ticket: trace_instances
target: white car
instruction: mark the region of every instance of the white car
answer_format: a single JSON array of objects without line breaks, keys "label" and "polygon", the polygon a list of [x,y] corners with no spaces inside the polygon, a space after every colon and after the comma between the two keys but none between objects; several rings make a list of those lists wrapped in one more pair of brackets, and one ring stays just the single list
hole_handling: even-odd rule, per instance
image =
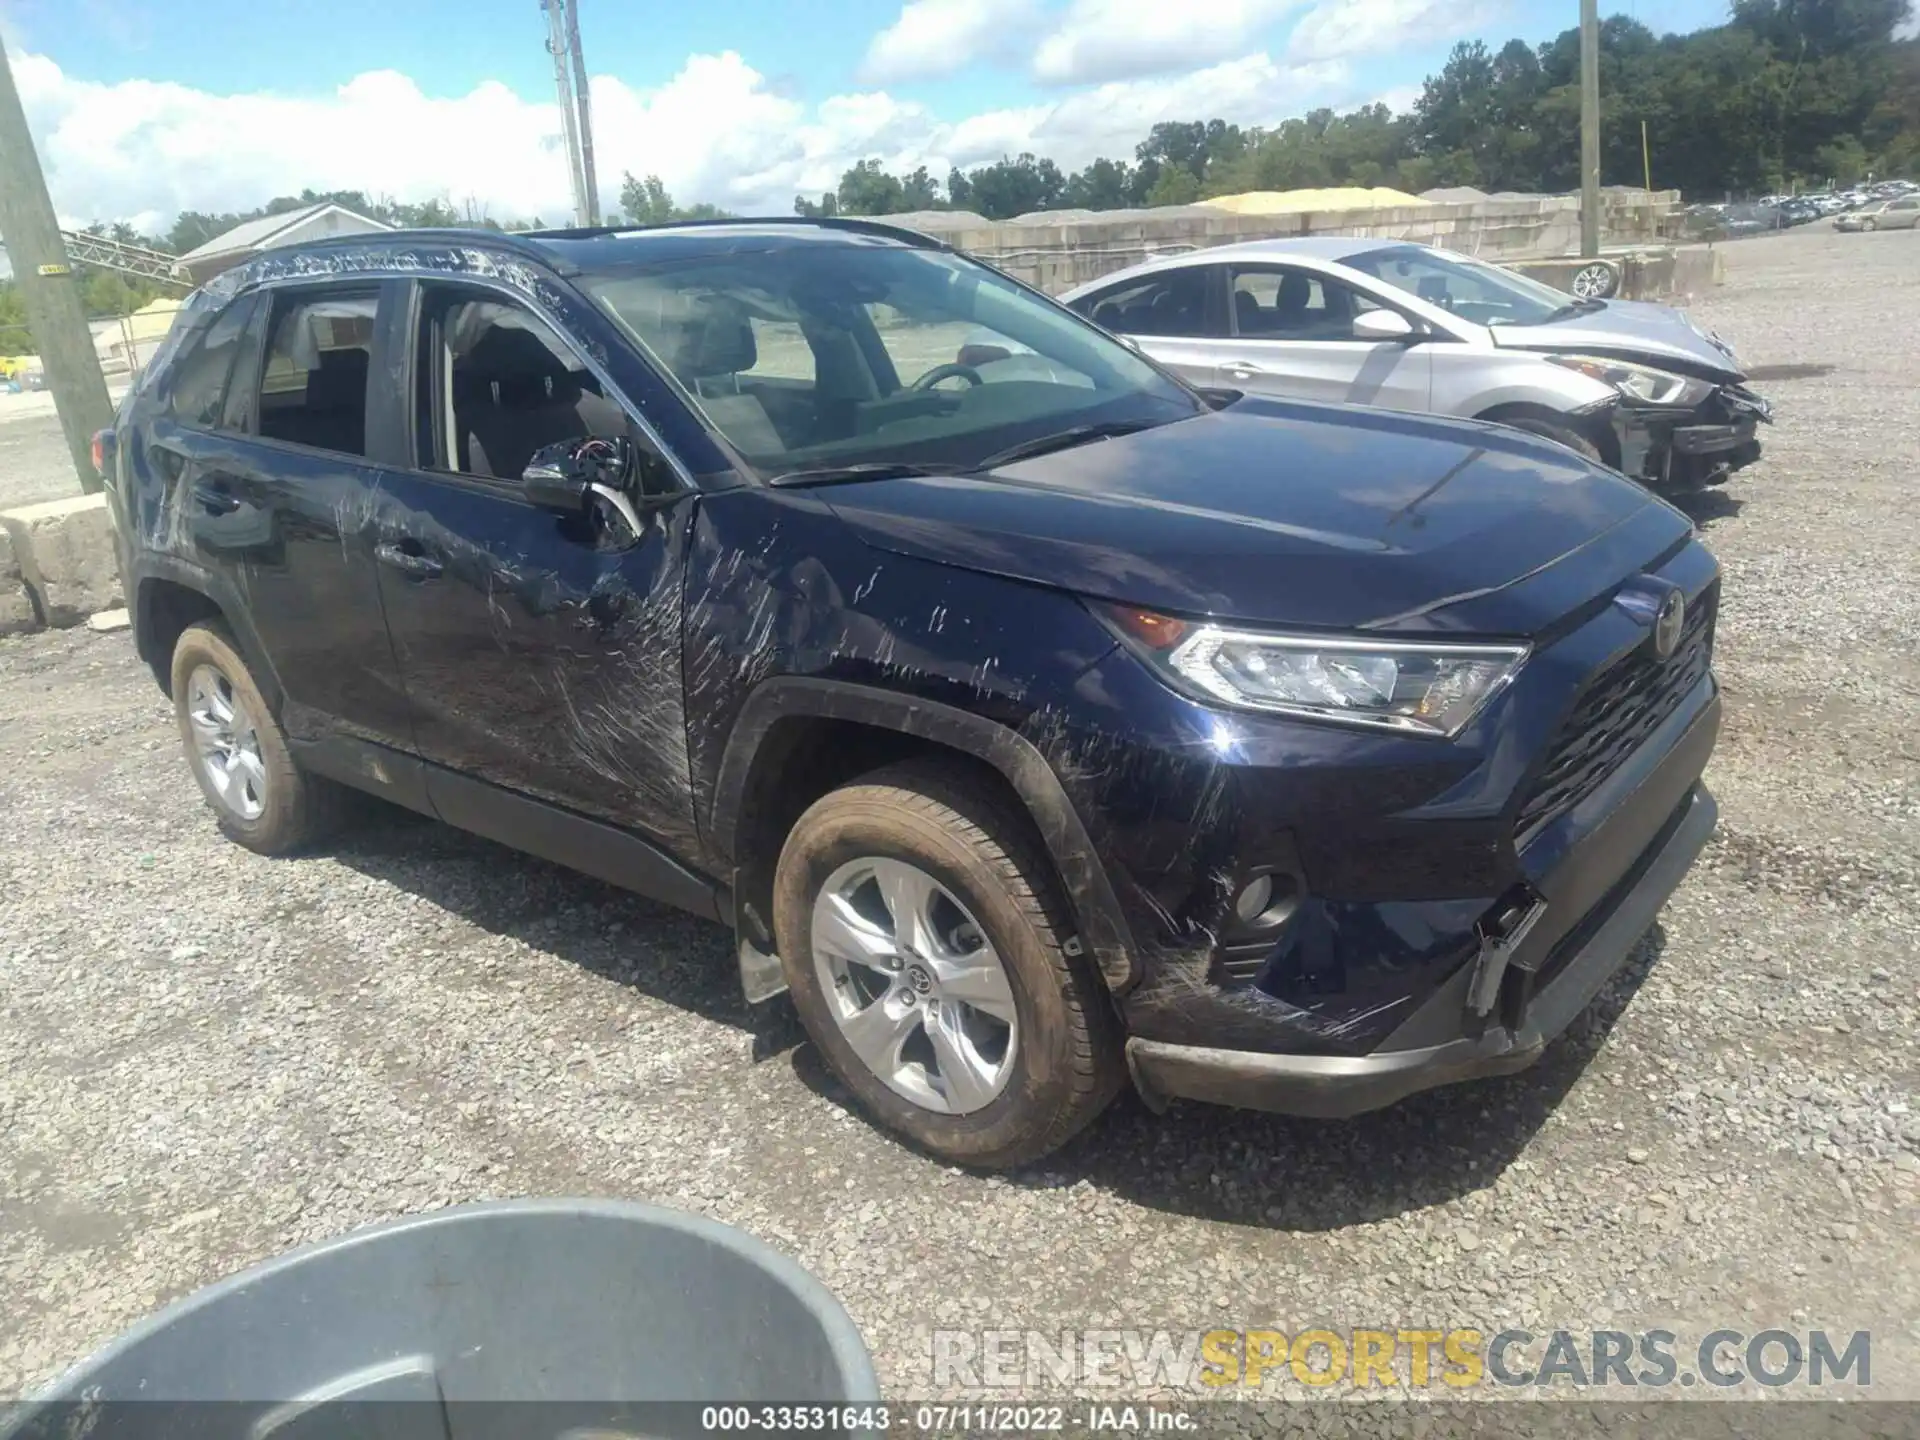
[{"label": "white car", "polygon": [[1756,426],[1771,416],[1766,402],[1746,388],[1741,367],[1729,348],[1674,307],[1620,300],[1579,299],[1511,271],[1433,247],[1364,237],[1314,237],[1219,246],[1139,265],[1069,291],[1060,299],[1199,387],[1314,401],[1340,402],[1493,421],[1548,436],[1652,485],[1680,487],[1717,482],[1759,457]]}]

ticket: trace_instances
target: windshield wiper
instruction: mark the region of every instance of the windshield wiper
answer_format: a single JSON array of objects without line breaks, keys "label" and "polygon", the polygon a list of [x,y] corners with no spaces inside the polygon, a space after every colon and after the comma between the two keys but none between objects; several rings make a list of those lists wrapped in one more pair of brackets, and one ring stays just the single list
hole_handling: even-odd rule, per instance
[{"label": "windshield wiper", "polygon": [[1549,323],[1575,315],[1589,313],[1607,308],[1605,300],[1594,298],[1572,300],[1553,311],[1536,323]]},{"label": "windshield wiper", "polygon": [[897,462],[866,462],[839,466],[827,466],[792,470],[772,477],[766,482],[771,486],[784,487],[856,482],[870,480],[935,476],[949,476],[960,472],[960,467]]},{"label": "windshield wiper", "polygon": [[1093,440],[1119,437],[1155,427],[1157,422],[1135,420],[1083,424],[1025,441],[989,455],[979,462],[977,468],[984,470],[1069,448]]}]

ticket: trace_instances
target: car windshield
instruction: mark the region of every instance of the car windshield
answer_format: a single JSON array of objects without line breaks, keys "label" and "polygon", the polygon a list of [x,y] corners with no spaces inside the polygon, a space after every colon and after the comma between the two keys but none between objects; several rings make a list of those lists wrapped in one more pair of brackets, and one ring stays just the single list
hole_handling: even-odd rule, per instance
[{"label": "car windshield", "polygon": [[1343,264],[1475,323],[1488,326],[1541,324],[1575,313],[1566,294],[1516,273],[1458,255],[1413,245],[1398,245],[1364,252],[1344,259]]},{"label": "car windshield", "polygon": [[985,266],[946,251],[866,243],[772,242],[682,261],[586,276],[582,282],[595,301],[673,377],[688,398],[763,479],[893,465],[966,470],[1003,451],[1059,435],[1064,442],[1184,419],[1206,408],[1198,396],[1101,331]]}]

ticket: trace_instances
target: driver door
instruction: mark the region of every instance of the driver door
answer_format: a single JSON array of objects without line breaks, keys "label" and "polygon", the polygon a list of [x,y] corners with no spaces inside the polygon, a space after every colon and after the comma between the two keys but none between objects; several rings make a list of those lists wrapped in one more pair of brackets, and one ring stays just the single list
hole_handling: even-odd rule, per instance
[{"label": "driver door", "polygon": [[1320,272],[1273,264],[1245,264],[1231,268],[1228,311],[1233,338],[1223,355],[1214,384],[1277,396],[1414,411],[1428,410],[1431,397],[1431,354],[1423,345],[1356,339],[1353,320],[1379,303],[1340,280]]},{"label": "driver door", "polygon": [[651,464],[664,465],[569,340],[505,292],[454,283],[425,283],[413,310],[395,315],[388,344],[405,350],[413,424],[400,426],[379,478],[388,502],[375,549],[381,599],[409,701],[418,751],[431,765],[427,791],[443,817],[487,829],[465,817],[477,803],[474,780],[642,832],[685,857],[693,835],[681,674],[681,587],[692,496],[663,508],[635,511],[630,525],[619,514],[561,515],[528,503],[518,477],[534,448],[591,434],[628,436]]}]

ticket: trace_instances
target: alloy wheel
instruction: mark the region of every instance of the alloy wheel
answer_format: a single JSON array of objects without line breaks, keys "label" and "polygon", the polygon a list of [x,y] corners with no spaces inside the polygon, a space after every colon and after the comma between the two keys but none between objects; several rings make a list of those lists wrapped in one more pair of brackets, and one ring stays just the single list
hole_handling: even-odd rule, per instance
[{"label": "alloy wheel", "polygon": [[1004,1091],[1014,1071],[1019,1035],[1014,997],[1006,966],[969,910],[935,878],[909,862],[883,857],[863,857],[838,866],[815,897],[810,925],[814,965],[831,1016],[850,1048],[891,1090],[925,1109],[944,1114],[968,1114],[986,1107]]},{"label": "alloy wheel", "polygon": [[265,811],[267,775],[255,722],[227,676],[208,664],[195,668],[188,680],[188,716],[195,744],[193,759],[219,803],[238,819],[249,822],[257,820]]},{"label": "alloy wheel", "polygon": [[1611,296],[1616,286],[1616,276],[1611,266],[1601,262],[1597,262],[1582,267],[1573,274],[1570,283],[1571,293],[1578,299],[1602,299]]}]

